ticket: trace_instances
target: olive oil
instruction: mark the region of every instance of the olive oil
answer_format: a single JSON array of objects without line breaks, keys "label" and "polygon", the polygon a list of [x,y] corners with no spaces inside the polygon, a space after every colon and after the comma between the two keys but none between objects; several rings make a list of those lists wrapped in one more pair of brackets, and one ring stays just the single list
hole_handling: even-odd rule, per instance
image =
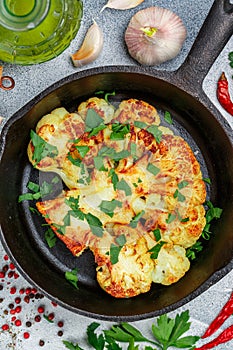
[{"label": "olive oil", "polygon": [[0,3],[0,60],[11,63],[26,65],[44,62],[56,57],[68,47],[71,41],[76,35],[80,26],[82,15],[82,1],[76,0],[2,0]]}]

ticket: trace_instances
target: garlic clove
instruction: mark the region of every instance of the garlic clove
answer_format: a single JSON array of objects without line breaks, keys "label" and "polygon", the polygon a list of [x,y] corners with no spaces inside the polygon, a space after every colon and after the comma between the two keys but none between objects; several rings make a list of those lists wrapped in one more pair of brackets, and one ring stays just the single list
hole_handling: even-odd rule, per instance
[{"label": "garlic clove", "polygon": [[100,12],[101,12],[106,8],[108,8],[122,10],[130,9],[135,7],[142,3],[145,0],[109,0],[106,5],[102,8]]},{"label": "garlic clove", "polygon": [[95,21],[94,22],[90,27],[87,32],[82,44],[80,48],[73,54],[71,56],[72,61],[75,67],[80,67],[90,63],[94,61],[99,55],[102,50],[103,46],[103,33],[101,29]]},{"label": "garlic clove", "polygon": [[158,65],[177,56],[181,49],[187,34],[186,29],[181,19],[174,13],[170,10],[154,6],[138,11],[131,19],[125,33],[125,41],[130,55],[141,64],[146,65]]}]

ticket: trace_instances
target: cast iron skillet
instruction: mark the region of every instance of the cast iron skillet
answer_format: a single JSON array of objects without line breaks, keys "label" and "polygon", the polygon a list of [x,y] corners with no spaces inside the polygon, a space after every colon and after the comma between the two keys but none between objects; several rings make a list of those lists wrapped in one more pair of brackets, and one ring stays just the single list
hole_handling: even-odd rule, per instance
[{"label": "cast iron skillet", "polygon": [[[103,67],[79,72],[60,81],[47,89],[21,109],[4,126],[1,136],[0,163],[0,186],[1,240],[6,250],[25,278],[53,300],[72,311],[88,316],[108,320],[118,320],[132,321],[159,315],[172,310],[188,302],[214,284],[231,270],[233,265],[233,235],[232,224],[233,202],[233,161],[232,133],[228,124],[207,98],[202,90],[202,82],[209,69],[233,32],[233,7],[225,0],[216,0],[184,64],[175,72],[162,72],[140,67],[117,66]],[[74,258],[60,241],[53,249],[48,249],[44,239],[45,227],[41,226],[43,220],[30,212],[28,203],[18,204],[17,199],[20,194],[26,192],[27,180],[38,181],[38,172],[32,168],[27,159],[26,148],[29,141],[29,132],[43,115],[60,106],[73,110],[78,103],[93,95],[98,90],[116,91],[116,95],[112,102],[117,102],[124,98],[141,98],[153,104],[159,109],[170,111],[175,121],[174,127],[191,145],[198,154],[198,158],[201,163],[204,176],[209,176],[212,181],[209,195],[212,202],[224,210],[221,219],[212,226],[213,236],[192,266],[189,272],[177,283],[168,287],[154,285],[148,293],[134,298],[123,300],[114,299],[102,291],[95,280],[95,266],[92,254],[87,251],[79,258]],[[74,289],[64,278],[64,271],[75,267],[79,268],[79,290]]]}]

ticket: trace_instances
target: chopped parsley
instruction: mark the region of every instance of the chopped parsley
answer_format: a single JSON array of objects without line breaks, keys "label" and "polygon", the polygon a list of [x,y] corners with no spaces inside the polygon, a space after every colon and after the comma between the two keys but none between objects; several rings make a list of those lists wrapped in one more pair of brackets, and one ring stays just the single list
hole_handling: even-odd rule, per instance
[{"label": "chopped parsley", "polygon": [[124,191],[126,196],[128,196],[132,194],[132,192],[130,187],[127,182],[123,179],[121,179],[121,180],[117,182],[116,187],[116,189],[121,190],[123,190]]},{"label": "chopped parsley", "polygon": [[202,180],[208,184],[211,184],[211,179],[209,178],[203,178]]},{"label": "chopped parsley", "polygon": [[176,215],[172,213],[169,213],[168,216],[167,220],[166,218],[166,223],[169,224],[175,220],[176,219]]},{"label": "chopped parsley", "polygon": [[186,198],[182,193],[178,191],[178,190],[177,188],[173,196],[175,199],[176,197],[179,202],[183,202],[187,199]]},{"label": "chopped parsley", "polygon": [[160,169],[151,163],[148,163],[146,170],[150,172],[151,173],[156,176],[160,171]]},{"label": "chopped parsley", "polygon": [[78,269],[76,268],[72,269],[71,271],[67,271],[65,272],[65,276],[66,280],[70,282],[77,290],[78,288],[78,284],[77,286],[78,279],[77,272],[78,274]]},{"label": "chopped parsley", "polygon": [[103,200],[99,206],[101,210],[102,211],[108,215],[108,216],[113,217],[114,213],[114,211],[116,208],[117,207],[122,207],[122,203],[119,201],[114,199],[110,201],[104,200]]},{"label": "chopped parsley", "polygon": [[101,156],[97,156],[93,158],[94,160],[94,164],[95,168],[99,171],[108,171],[108,170],[104,165],[104,158]]},{"label": "chopped parsley", "polygon": [[164,119],[167,123],[171,125],[173,122],[171,115],[171,113],[167,111],[165,111],[164,115]]},{"label": "chopped parsley", "polygon": [[104,123],[104,121],[101,117],[95,110],[90,108],[90,110],[89,108],[86,115],[85,122],[86,127],[85,131],[88,132],[92,131],[92,129],[93,129]]},{"label": "chopped parsley", "polygon": [[159,130],[158,126],[154,125],[153,125],[149,127],[148,127],[147,131],[151,133],[154,137],[157,143],[160,143],[162,139],[162,135],[163,135],[161,130]]},{"label": "chopped parsley", "polygon": [[46,157],[54,158],[55,157],[58,155],[58,151],[57,147],[48,143],[42,138],[32,130],[30,132],[30,136],[32,143],[34,147],[34,150],[32,158],[36,163],[36,165],[43,159]]},{"label": "chopped parsley", "polygon": [[110,168],[109,175],[111,178],[111,179],[113,186],[114,190],[116,190],[117,182],[118,184],[119,180],[118,176],[113,168],[111,170]]},{"label": "chopped parsley", "polygon": [[87,146],[75,146],[75,147],[78,151],[81,157],[84,158],[87,153],[89,152],[90,148]]},{"label": "chopped parsley", "polygon": [[144,129],[148,127],[149,126],[145,123],[140,121],[134,121],[134,125],[139,128],[142,129]]},{"label": "chopped parsley", "polygon": [[160,251],[163,245],[167,243],[165,241],[161,241],[158,243],[149,250],[148,252],[152,253],[150,257],[152,258],[150,259],[157,259]]},{"label": "chopped parsley", "polygon": [[128,124],[127,124],[116,123],[112,124],[112,133],[110,135],[110,139],[113,140],[123,140],[126,134],[128,134],[130,131],[130,125]]},{"label": "chopped parsley", "polygon": [[143,209],[142,211],[132,218],[129,224],[132,228],[136,228],[138,224],[139,221],[145,213],[145,212]]},{"label": "chopped parsley", "polygon": [[52,229],[53,228],[48,228],[46,232],[45,233],[45,239],[49,247],[49,248],[53,248],[55,246],[57,239],[57,237]]},{"label": "chopped parsley", "polygon": [[102,223],[99,219],[99,218],[95,216],[90,213],[86,214],[85,213],[85,218],[87,221],[93,234],[98,237],[102,237],[103,235],[103,230]]},{"label": "chopped parsley", "polygon": [[109,103],[109,98],[108,100],[109,96],[115,96],[116,92],[115,94],[115,91],[111,92],[106,92],[102,90],[100,91],[95,92],[96,96],[97,95],[103,94],[104,96],[105,101],[108,103]]},{"label": "chopped parsley", "polygon": [[122,248],[126,242],[126,238],[124,234],[122,234],[116,238],[116,241],[118,245],[116,245],[112,243],[110,247],[110,260],[112,264],[116,264],[119,260],[119,254]]},{"label": "chopped parsley", "polygon": [[161,239],[161,232],[159,228],[158,228],[154,230],[153,229],[153,233],[155,238],[157,242]]},{"label": "chopped parsley", "polygon": [[182,180],[182,181],[178,183],[178,189],[182,189],[190,184],[189,183],[189,182],[185,180]]},{"label": "chopped parsley", "polygon": [[67,156],[67,159],[74,165],[78,167],[80,167],[82,161],[80,160],[82,159],[77,158],[73,158],[70,152],[69,152]]}]

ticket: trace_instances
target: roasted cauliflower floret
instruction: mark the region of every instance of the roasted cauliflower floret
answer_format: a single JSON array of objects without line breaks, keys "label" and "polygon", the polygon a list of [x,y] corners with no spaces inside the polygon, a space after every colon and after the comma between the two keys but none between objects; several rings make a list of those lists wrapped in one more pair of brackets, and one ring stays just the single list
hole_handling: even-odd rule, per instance
[{"label": "roasted cauliflower floret", "polygon": [[[119,254],[119,259],[117,263],[113,265],[109,260],[98,266],[97,271],[97,280],[101,287],[108,293],[117,298],[125,298],[132,297],[145,292],[149,291],[152,281],[152,273],[154,266],[153,262],[148,252],[148,248],[145,240],[142,236],[135,244],[128,244],[124,245]],[[98,253],[94,253],[98,262]]]}]

